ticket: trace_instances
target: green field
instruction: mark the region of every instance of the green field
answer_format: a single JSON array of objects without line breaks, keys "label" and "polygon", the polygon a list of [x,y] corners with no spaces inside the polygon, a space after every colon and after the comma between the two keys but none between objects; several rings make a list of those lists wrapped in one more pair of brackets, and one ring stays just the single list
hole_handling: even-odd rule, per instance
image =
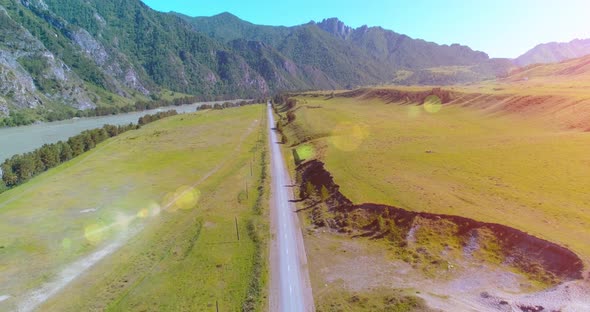
[{"label": "green field", "polygon": [[441,106],[402,105],[398,103],[385,103],[377,99],[318,96],[297,96],[296,120],[285,128],[291,146],[308,141],[305,153],[321,158],[341,188],[341,192],[355,203],[376,203],[393,205],[404,209],[462,216],[482,221],[499,223],[519,229],[570,248],[581,256],[586,263],[590,263],[590,181],[590,133],[575,131],[556,131],[554,127],[548,127],[534,118],[525,118],[521,115],[489,114],[457,105]]},{"label": "green field", "polygon": [[[150,310],[192,310],[215,306],[217,300],[221,310],[239,310],[245,303],[260,310],[264,304],[266,273],[266,226],[263,221],[267,210],[260,197],[263,190],[265,136],[264,106],[257,105],[220,111],[207,111],[165,119],[106,141],[93,150],[37,177],[25,184],[0,195],[0,295],[11,295],[10,299],[0,303],[0,311],[11,310],[25,299],[31,291],[60,279],[68,264],[120,241],[123,246],[90,269],[41,306],[40,310],[63,311],[107,310],[111,311]],[[237,242],[235,222],[237,218],[241,238]]]}]

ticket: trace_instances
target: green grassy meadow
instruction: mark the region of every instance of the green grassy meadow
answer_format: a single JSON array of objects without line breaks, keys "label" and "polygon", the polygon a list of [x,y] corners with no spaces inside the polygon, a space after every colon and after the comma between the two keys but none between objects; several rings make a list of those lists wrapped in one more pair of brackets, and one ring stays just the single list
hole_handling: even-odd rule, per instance
[{"label": "green grassy meadow", "polygon": [[590,194],[590,132],[556,130],[533,117],[527,118],[514,114],[491,114],[457,105],[441,106],[402,105],[398,103],[385,103],[377,99],[299,95],[297,99],[296,120],[284,129],[292,145],[307,142],[306,153],[320,158],[341,187],[341,192],[355,203],[379,203],[397,206],[408,210],[457,215],[511,226],[570,248],[584,259],[586,264],[590,263]]},{"label": "green grassy meadow", "polygon": [[[8,294],[12,298],[0,304],[1,311],[25,299],[29,292],[57,279],[67,265],[118,240],[125,240],[122,247],[99,262],[39,308],[43,311],[130,311],[197,310],[214,308],[217,300],[223,310],[239,310],[245,304],[259,310],[264,304],[266,273],[265,246],[268,232],[264,221],[266,209],[261,198],[264,189],[265,141],[264,105],[246,107],[176,116],[162,120],[106,141],[87,153],[39,176],[27,183],[0,195],[0,294]],[[237,242],[235,222],[237,218],[241,238]]]}]

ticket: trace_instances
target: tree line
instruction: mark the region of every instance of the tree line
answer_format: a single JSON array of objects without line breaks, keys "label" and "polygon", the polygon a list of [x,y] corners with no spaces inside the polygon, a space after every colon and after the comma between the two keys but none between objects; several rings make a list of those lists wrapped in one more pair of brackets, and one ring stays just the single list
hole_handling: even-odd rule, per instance
[{"label": "tree line", "polygon": [[255,104],[258,103],[264,103],[264,99],[261,99],[257,100],[243,101],[232,103],[233,102],[228,102],[212,104],[204,104],[198,107],[197,106],[197,111],[202,110],[210,109],[217,110],[221,110],[227,108],[238,107]]},{"label": "tree line", "polygon": [[61,141],[51,144],[45,144],[41,147],[31,152],[15,155],[10,158],[5,160],[0,166],[2,173],[2,185],[0,185],[0,192],[4,189],[14,187],[24,183],[35,176],[72,159],[92,149],[100,143],[108,139],[128,131],[138,129],[143,125],[167,117],[172,116],[178,113],[174,110],[139,117],[138,124],[129,123],[131,124],[117,126],[108,124],[100,128],[90,130],[86,130],[75,136],[71,137],[66,141]]},{"label": "tree line", "polygon": [[[188,96],[171,100],[159,99],[148,101],[139,100],[133,104],[125,106],[101,106],[85,110],[80,110],[66,109],[41,112],[43,119],[48,122],[71,119],[75,117],[81,118],[84,117],[92,117],[114,115],[122,113],[136,112],[154,109],[162,107],[173,106],[178,106],[211,100],[212,98],[202,95],[198,96]],[[11,111],[9,115],[3,118],[0,117],[0,127],[9,127],[27,125],[34,123],[37,119],[32,116],[35,114],[29,114],[19,111]],[[213,105],[209,104],[202,105],[210,109],[220,109],[228,107],[242,106],[247,104],[260,103],[264,102],[264,99],[250,101],[242,101],[236,104],[228,102]]]}]

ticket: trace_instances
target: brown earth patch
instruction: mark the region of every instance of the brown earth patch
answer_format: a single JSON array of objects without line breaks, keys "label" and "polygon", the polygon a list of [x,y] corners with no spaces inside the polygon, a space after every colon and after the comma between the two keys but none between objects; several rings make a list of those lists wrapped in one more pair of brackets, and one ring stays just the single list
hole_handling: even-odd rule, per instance
[{"label": "brown earth patch", "polygon": [[[579,257],[567,248],[507,226],[499,224],[482,222],[458,216],[409,211],[398,207],[369,203],[355,204],[339,191],[339,187],[321,162],[316,159],[300,164],[297,168],[298,181],[300,185],[300,197],[307,203],[305,210],[309,210],[313,222],[318,226],[331,228],[340,232],[377,239],[387,238],[402,248],[409,244],[433,241],[442,243],[433,247],[437,253],[445,253],[460,250],[468,256],[483,252],[485,260],[496,261],[517,269],[534,279],[550,285],[554,285],[567,281],[582,279],[583,263]],[[428,254],[428,250],[419,248],[418,253]],[[440,261],[435,257],[429,257],[433,262]]]}]

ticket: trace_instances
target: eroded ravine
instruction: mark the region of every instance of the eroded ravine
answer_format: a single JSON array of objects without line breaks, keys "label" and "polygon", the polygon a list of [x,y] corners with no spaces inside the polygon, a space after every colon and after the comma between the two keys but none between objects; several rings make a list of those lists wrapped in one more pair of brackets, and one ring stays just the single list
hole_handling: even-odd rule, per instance
[{"label": "eroded ravine", "polygon": [[588,307],[584,298],[588,290],[583,281],[584,264],[580,257],[570,250],[562,246],[501,224],[482,222],[458,216],[409,211],[398,207],[371,203],[357,204],[353,203],[342,193],[331,175],[320,160],[311,160],[297,165],[297,172],[300,196],[311,219],[315,226],[337,231],[351,237],[363,237],[388,240],[393,244],[402,260],[436,278],[437,273],[454,269],[452,264],[476,262],[485,263],[519,273],[529,279],[545,286],[546,290],[529,293],[511,294],[493,291],[493,284],[488,292],[483,292],[472,300],[484,307],[493,307],[492,310],[511,307],[517,311],[527,311],[529,307],[550,310],[566,307],[574,308]]}]

